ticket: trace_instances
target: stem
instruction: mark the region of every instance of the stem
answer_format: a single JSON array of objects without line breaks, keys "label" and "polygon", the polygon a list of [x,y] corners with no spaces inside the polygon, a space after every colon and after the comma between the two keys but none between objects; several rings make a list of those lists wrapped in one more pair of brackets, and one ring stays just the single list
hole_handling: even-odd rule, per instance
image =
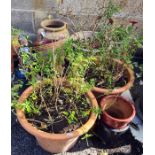
[{"label": "stem", "polygon": [[52,122],[52,118],[50,114],[47,106],[42,94],[42,90],[40,86],[40,91],[41,101],[43,102],[46,109],[46,111],[48,115],[51,122]]}]

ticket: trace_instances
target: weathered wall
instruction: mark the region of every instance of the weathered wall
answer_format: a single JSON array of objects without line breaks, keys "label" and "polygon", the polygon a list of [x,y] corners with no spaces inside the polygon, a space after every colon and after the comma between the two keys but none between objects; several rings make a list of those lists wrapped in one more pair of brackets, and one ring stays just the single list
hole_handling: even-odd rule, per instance
[{"label": "weathered wall", "polygon": [[[49,13],[53,15],[53,17],[58,18],[60,17],[55,14],[55,10],[58,6],[57,0],[12,0],[12,10],[11,8],[12,17],[11,22],[13,27],[14,26],[30,32],[36,32],[42,19],[46,18]],[[89,27],[91,27],[94,18],[98,11],[100,6],[107,0],[63,0],[63,4],[60,7],[61,12],[64,13],[68,10],[72,11],[72,14],[75,14],[74,18],[70,18],[76,23],[79,19],[82,22],[86,21],[86,24],[85,29],[89,29]],[[140,31],[142,30],[143,16],[143,0],[114,0],[114,1],[122,6],[122,11],[114,16],[116,22],[127,24],[129,20],[134,20],[138,21],[138,22],[137,26]],[[67,20],[67,22],[71,23],[71,21],[65,18],[62,19]],[[89,18],[88,16],[89,13]]]}]

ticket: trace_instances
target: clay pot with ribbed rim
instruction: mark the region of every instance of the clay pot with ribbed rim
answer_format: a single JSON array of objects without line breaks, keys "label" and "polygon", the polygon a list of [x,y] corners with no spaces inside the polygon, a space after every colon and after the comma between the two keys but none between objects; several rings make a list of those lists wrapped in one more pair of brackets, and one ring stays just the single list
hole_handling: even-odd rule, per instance
[{"label": "clay pot with ribbed rim", "polygon": [[53,40],[58,41],[58,40],[67,39],[69,37],[69,33],[67,23],[61,20],[57,19],[46,19],[41,22],[41,27],[43,27],[39,30],[40,32],[43,31],[45,36],[44,37],[49,40]]},{"label": "clay pot with ribbed rim", "polygon": [[[95,87],[92,89],[93,92],[99,95],[107,95],[114,94],[112,95],[116,94],[120,94],[129,89],[132,87],[135,79],[134,72],[129,65],[128,65],[117,59],[113,59],[113,61],[117,62],[118,64],[123,65],[124,71],[124,76],[128,77],[127,78],[127,82],[124,86],[112,89],[105,88]],[[97,63],[99,63],[98,61]]]},{"label": "clay pot with ribbed rim", "polygon": [[[80,136],[84,134],[90,130],[95,123],[95,122],[97,118],[97,114],[96,114],[92,112],[89,117],[88,121],[79,128],[71,132],[62,134],[48,133],[38,129],[30,124],[26,118],[24,111],[19,109],[16,109],[17,115],[17,117],[20,123],[25,130],[35,137],[41,147],[47,151],[53,153],[57,153],[64,152],[68,151],[71,147],[73,147],[76,142]],[[19,103],[23,103],[30,95],[32,92],[34,88],[35,87],[30,86],[23,92],[19,99]],[[86,97],[87,97],[91,104],[91,107],[96,108],[98,108],[98,104],[95,97],[91,91],[90,91],[86,93]],[[38,88],[39,84],[39,82],[37,85]]]},{"label": "clay pot with ribbed rim", "polygon": [[103,97],[100,103],[100,104],[102,111],[102,121],[110,127],[116,129],[122,129],[126,127],[133,119],[135,115],[136,111],[134,105],[134,104],[120,96],[116,95],[108,95],[110,96]]},{"label": "clay pot with ribbed rim", "polygon": [[55,19],[46,19],[41,22],[41,28],[38,29],[37,36],[37,40],[35,41],[33,49],[39,51],[49,51],[49,49],[53,50],[62,46],[64,43],[69,37],[69,33],[67,23],[61,20]]}]

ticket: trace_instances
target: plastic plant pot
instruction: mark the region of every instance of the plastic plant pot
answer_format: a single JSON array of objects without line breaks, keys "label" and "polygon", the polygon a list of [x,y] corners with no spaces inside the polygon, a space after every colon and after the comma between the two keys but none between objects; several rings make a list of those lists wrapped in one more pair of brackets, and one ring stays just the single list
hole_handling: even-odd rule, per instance
[{"label": "plastic plant pot", "polygon": [[102,121],[110,127],[116,129],[120,129],[124,128],[132,121],[134,117],[136,112],[133,103],[132,103],[121,97],[116,95],[109,95],[111,96],[104,97],[101,101],[101,103],[100,103],[103,114],[102,115]]}]

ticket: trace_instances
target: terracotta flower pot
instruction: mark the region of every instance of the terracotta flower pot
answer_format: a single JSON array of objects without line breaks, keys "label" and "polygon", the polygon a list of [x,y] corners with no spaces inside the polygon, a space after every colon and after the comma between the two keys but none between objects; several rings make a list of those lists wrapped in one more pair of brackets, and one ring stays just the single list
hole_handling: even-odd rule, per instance
[{"label": "terracotta flower pot", "polygon": [[[91,113],[89,120],[82,126],[72,132],[63,134],[59,134],[49,133],[39,130],[27,121],[27,120],[23,111],[18,109],[17,110],[17,117],[20,123],[25,130],[34,136],[37,140],[40,146],[47,151],[53,153],[57,153],[64,152],[70,149],[76,142],[79,137],[90,130],[94,124],[97,118],[97,114],[93,113]],[[29,96],[32,92],[33,91],[33,87],[31,86],[27,88],[20,97],[19,99],[19,103],[23,103]],[[86,95],[91,103],[91,106],[95,108],[98,108],[98,104],[95,97],[92,92],[89,91]]]},{"label": "terracotta flower pot", "polygon": [[135,113],[135,109],[134,104],[119,96],[113,95],[109,95],[111,96],[104,97],[101,101],[100,105],[103,113],[102,117],[102,121],[110,127],[117,129],[121,129],[126,127],[132,120],[134,118],[136,111]]},{"label": "terracotta flower pot", "polygon": [[110,95],[111,94],[120,94],[129,89],[132,87],[135,79],[134,73],[132,69],[126,64],[125,65],[122,61],[115,59],[114,60],[114,61],[121,65],[123,65],[125,69],[125,76],[126,76],[128,80],[126,84],[127,85],[122,86],[124,87],[116,88],[112,89],[114,90],[110,89],[95,87],[93,88],[92,91],[98,94]]},{"label": "terracotta flower pot", "polygon": [[38,29],[37,36],[37,40],[35,41],[33,49],[39,51],[49,51],[49,49],[54,50],[57,48],[61,47],[64,43],[69,37],[69,32],[67,27],[67,23],[64,22],[60,20],[59,20],[46,19],[41,22],[41,27],[43,28]]}]

